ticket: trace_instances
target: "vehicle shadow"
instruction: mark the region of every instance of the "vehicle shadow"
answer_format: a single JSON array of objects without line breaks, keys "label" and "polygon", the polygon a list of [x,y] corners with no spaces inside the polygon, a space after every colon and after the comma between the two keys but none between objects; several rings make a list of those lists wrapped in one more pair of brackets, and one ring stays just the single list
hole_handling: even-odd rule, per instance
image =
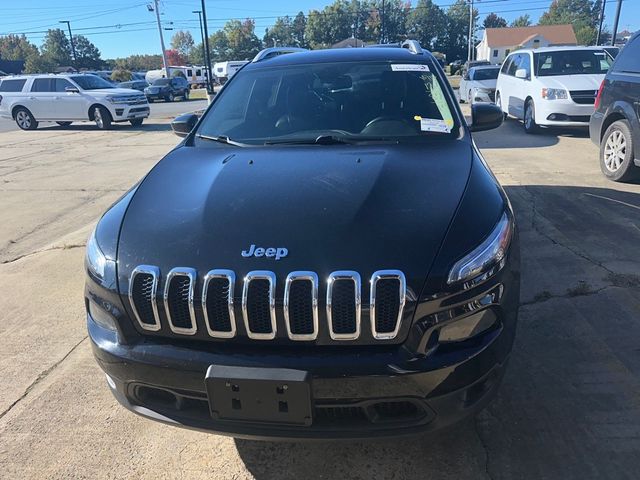
[{"label": "vehicle shadow", "polygon": [[[171,131],[170,123],[144,123],[140,126],[134,127],[128,123],[116,124],[118,123],[112,125],[111,129],[105,132],[134,132],[145,131],[149,132],[158,131]],[[86,132],[90,131],[103,132],[96,125],[86,122],[88,123],[78,123],[63,127],[55,124],[45,126],[41,126],[33,132],[43,131],[41,132],[62,131],[79,131]]]},{"label": "vehicle shadow", "polygon": [[502,126],[495,130],[474,133],[473,136],[475,141],[479,148],[492,148],[497,149],[504,148],[508,149],[513,148],[536,148],[552,146],[558,143],[560,137],[573,137],[589,139],[589,134],[588,129],[582,128],[542,128],[535,134],[529,134],[525,133],[521,122],[515,119],[507,118],[504,122]]},{"label": "vehicle shadow", "polygon": [[454,430],[424,437],[358,442],[287,443],[235,440],[236,448],[247,469],[257,479],[296,479],[445,478],[449,479],[482,478],[636,478],[640,464],[640,356],[638,352],[640,297],[640,184],[611,184],[610,188],[533,185],[505,187],[515,210],[521,249],[521,303],[517,336],[504,381],[494,401],[471,423]]}]

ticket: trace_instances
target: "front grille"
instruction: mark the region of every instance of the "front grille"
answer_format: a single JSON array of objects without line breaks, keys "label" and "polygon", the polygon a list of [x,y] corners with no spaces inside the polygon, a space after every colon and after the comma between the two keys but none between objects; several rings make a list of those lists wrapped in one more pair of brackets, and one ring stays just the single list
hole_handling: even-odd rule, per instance
[{"label": "front grille", "polygon": [[176,333],[191,335],[195,334],[197,330],[194,306],[194,294],[196,275],[195,270],[186,268],[176,268],[169,272],[165,286],[164,301],[167,317],[171,330]]},{"label": "front grille", "polygon": [[578,90],[576,91],[570,91],[571,98],[575,103],[582,104],[589,104],[593,105],[595,102],[595,98],[597,94],[597,90]]},{"label": "front grille", "polygon": [[399,328],[406,295],[406,281],[402,272],[393,270],[377,271],[372,278],[370,302],[372,314],[372,333],[375,338],[380,339],[390,339],[396,336]]},{"label": "front grille", "polygon": [[[312,341],[320,339],[320,342],[356,340],[361,337],[362,287],[360,274],[353,271],[335,271],[328,276],[326,287],[326,323],[319,324],[319,280],[316,272],[304,271],[291,272],[286,278],[281,306],[285,327],[279,336],[276,309],[276,275],[269,271],[251,271],[243,278],[241,308],[244,331],[239,333],[255,340],[269,340],[285,336],[294,341]],[[174,268],[167,275],[162,284],[158,267],[143,265],[133,271],[129,281],[129,299],[135,318],[143,330],[170,332],[181,335],[195,335],[200,327],[211,338],[234,338],[239,334],[234,301],[236,282],[235,272],[228,270],[212,270],[207,273],[200,289],[196,269],[182,267]],[[406,279],[399,270],[380,270],[371,275],[370,290],[369,317],[371,336],[375,340],[390,340],[396,338],[401,328],[406,296]],[[158,290],[164,292],[161,307],[157,304]],[[164,316],[158,313],[163,306]],[[196,291],[201,297],[195,298]]]},{"label": "front grille", "polygon": [[148,107],[138,107],[134,108],[129,109],[129,113],[137,113],[146,112],[150,111]]}]

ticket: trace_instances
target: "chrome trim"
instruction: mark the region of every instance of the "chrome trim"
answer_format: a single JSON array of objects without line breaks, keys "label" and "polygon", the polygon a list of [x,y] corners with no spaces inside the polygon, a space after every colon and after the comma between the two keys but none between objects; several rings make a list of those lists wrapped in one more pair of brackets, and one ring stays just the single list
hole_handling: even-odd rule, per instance
[{"label": "chrome trim", "polygon": [[401,43],[401,47],[409,50],[411,53],[416,54],[423,54],[424,52],[420,44],[417,40],[405,40],[405,41]]},{"label": "chrome trim", "polygon": [[251,62],[254,63],[270,58],[284,54],[288,54],[292,53],[308,51],[308,49],[296,47],[271,47],[262,50],[253,58]]},{"label": "chrome trim", "polygon": [[[252,271],[245,274],[242,296],[242,309],[243,319],[247,335],[250,339],[265,340],[271,340],[276,337],[277,329],[275,306],[275,298],[276,276],[272,271]],[[248,298],[248,291],[250,283],[257,279],[264,279],[269,281],[269,304],[272,333],[254,333],[250,330],[249,323],[247,306]]]},{"label": "chrome trim", "polygon": [[[234,289],[236,277],[234,272],[230,270],[219,269],[215,269],[210,271],[205,275],[202,293],[202,307],[204,314],[205,323],[209,336],[216,338],[233,338],[236,334],[236,324],[234,310]],[[229,287],[227,302],[231,328],[230,332],[213,330],[210,325],[207,306],[207,294],[210,281],[217,278],[223,278],[227,280]]]},{"label": "chrome trim", "polygon": [[[318,276],[315,272],[307,271],[295,271],[288,274],[286,278],[284,294],[284,318],[288,336],[291,340],[302,341],[314,340],[317,338],[319,329],[318,318],[318,285],[319,283]],[[313,333],[309,334],[294,334],[291,329],[289,313],[290,293],[291,284],[295,281],[311,281],[312,308],[313,316]]]},{"label": "chrome trim", "polygon": [[[158,267],[147,265],[140,265],[133,270],[130,276],[129,283],[129,289],[128,293],[129,301],[137,321],[143,330],[152,331],[158,331],[161,329],[161,325],[157,305],[157,291],[160,275],[160,271]],[[133,288],[135,276],[139,274],[148,274],[153,276],[151,299],[152,308],[155,322],[154,324],[146,324],[141,320],[133,299]]]},{"label": "chrome trim", "polygon": [[[170,328],[174,333],[186,335],[194,335],[197,330],[197,326],[194,305],[194,293],[197,274],[196,270],[192,268],[182,267],[178,267],[171,269],[166,278],[164,292],[164,305],[168,321]],[[188,301],[188,305],[192,327],[188,328],[178,327],[173,324],[169,306],[169,292],[172,279],[177,276],[184,276],[188,277],[190,281],[189,286]]]},{"label": "chrome trim", "polygon": [[[327,293],[326,302],[327,318],[330,336],[334,340],[354,340],[360,337],[361,311],[361,278],[358,272],[352,271],[334,271],[329,276],[327,280]],[[356,324],[355,333],[342,334],[338,334],[333,331],[332,312],[332,300],[333,288],[335,280],[350,280],[354,282],[355,286],[355,296],[356,318],[355,320]]]},{"label": "chrome trim", "polygon": [[[372,336],[378,340],[387,340],[394,339],[398,334],[401,324],[403,312],[406,301],[406,279],[402,271],[396,270],[380,270],[373,273],[370,280],[370,317]],[[395,329],[391,332],[378,333],[376,329],[376,316],[375,312],[376,294],[376,290],[377,282],[383,279],[395,279],[399,280],[399,299],[400,297],[399,309]]]}]

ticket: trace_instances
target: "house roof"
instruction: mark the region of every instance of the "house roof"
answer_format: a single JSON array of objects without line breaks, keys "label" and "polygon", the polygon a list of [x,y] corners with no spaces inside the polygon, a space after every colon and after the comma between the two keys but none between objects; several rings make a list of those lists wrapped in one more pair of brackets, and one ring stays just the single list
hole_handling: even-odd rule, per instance
[{"label": "house roof", "polygon": [[520,45],[524,43],[533,36],[540,35],[549,41],[550,44],[570,44],[577,45],[577,40],[572,25],[567,24],[561,25],[553,25],[522,27],[500,28],[487,28],[485,32],[487,44],[491,47],[510,47]]}]

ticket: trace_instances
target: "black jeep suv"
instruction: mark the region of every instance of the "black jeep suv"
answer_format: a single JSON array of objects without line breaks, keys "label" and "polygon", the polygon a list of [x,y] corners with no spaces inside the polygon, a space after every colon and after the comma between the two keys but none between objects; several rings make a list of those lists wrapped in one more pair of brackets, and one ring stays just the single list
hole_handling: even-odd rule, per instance
[{"label": "black jeep suv", "polygon": [[600,147],[600,164],[603,174],[608,178],[615,181],[627,181],[640,178],[640,32],[637,32],[628,42],[616,58],[600,87],[596,96],[595,109],[590,121],[590,136],[592,141]]},{"label": "black jeep suv", "polygon": [[492,104],[472,105],[473,126],[467,126],[438,62],[414,41],[394,47],[304,51],[268,48],[230,79],[200,120],[190,114],[174,121],[174,130],[186,138],[102,216],[87,244],[85,296],[88,328],[96,359],[105,372],[110,390],[126,408],[149,418],[175,425],[245,437],[317,438],[364,437],[413,433],[442,427],[474,414],[486,405],[501,381],[514,339],[519,298],[519,249],[510,203],[472,141],[470,132],[500,126],[503,113]]}]

